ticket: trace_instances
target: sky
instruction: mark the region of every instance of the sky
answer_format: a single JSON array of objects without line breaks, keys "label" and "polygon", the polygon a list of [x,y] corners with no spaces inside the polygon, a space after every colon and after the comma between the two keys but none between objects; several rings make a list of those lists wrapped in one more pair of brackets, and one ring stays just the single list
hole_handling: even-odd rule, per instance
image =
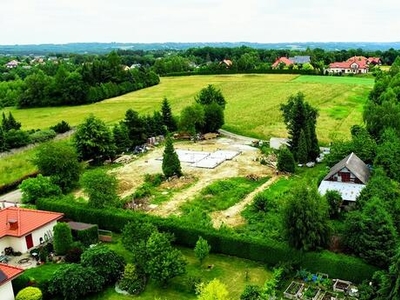
[{"label": "sky", "polygon": [[290,42],[389,42],[400,41],[400,0],[234,0],[18,0],[0,0],[0,45],[55,43],[59,44],[75,42],[115,42],[138,43],[165,42],[251,42],[267,43]]}]

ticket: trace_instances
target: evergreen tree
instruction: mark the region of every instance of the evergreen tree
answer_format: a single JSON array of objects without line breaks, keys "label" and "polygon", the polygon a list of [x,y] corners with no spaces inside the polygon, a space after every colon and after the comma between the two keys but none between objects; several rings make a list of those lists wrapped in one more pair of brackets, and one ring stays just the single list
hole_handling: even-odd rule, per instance
[{"label": "evergreen tree", "polygon": [[327,245],[329,238],[328,211],[328,206],[325,199],[321,197],[316,189],[309,189],[305,186],[301,186],[293,191],[288,200],[284,209],[284,216],[283,218],[289,245],[297,249],[306,250],[306,251],[319,249],[324,247]]},{"label": "evergreen tree", "polygon": [[166,143],[164,152],[163,157],[162,168],[164,175],[168,178],[175,175],[179,177],[183,175],[182,174],[180,162],[177,154],[174,149],[173,144],[171,137],[167,136]]},{"label": "evergreen tree", "polygon": [[172,113],[169,102],[168,102],[167,98],[164,98],[162,104],[161,112],[162,116],[163,124],[164,125],[166,126],[168,131],[171,132],[173,132],[177,130],[177,125],[176,121],[173,116]]},{"label": "evergreen tree", "polygon": [[215,132],[223,126],[224,122],[224,111],[222,107],[215,102],[210,103],[212,104],[206,105],[204,107],[204,123],[203,130],[201,130],[205,133],[210,132]]},{"label": "evergreen tree", "polygon": [[123,122],[126,126],[128,130],[128,132],[129,138],[133,147],[136,146],[141,145],[145,142],[147,137],[144,133],[144,123],[143,118],[141,118],[137,112],[129,108],[126,112],[124,121]]},{"label": "evergreen tree", "polygon": [[114,125],[113,130],[113,140],[114,138],[117,153],[122,153],[126,151],[130,148],[131,144],[129,137],[128,129],[124,123],[122,123]]},{"label": "evergreen tree", "polygon": [[307,163],[308,159],[308,147],[307,143],[306,136],[303,130],[301,130],[297,154],[297,159],[299,163],[303,164]]},{"label": "evergreen tree", "polygon": [[384,203],[378,198],[374,197],[366,203],[361,212],[356,211],[350,214],[346,220],[345,239],[345,244],[355,253],[371,264],[375,265],[382,268],[388,267],[391,258],[394,254],[397,240],[397,234],[391,217],[384,207]]},{"label": "evergreen tree", "polygon": [[5,115],[3,111],[2,118],[2,126],[4,131],[9,131],[13,129],[15,130],[19,130],[21,127],[21,123],[16,121],[11,112],[9,112],[8,119]]},{"label": "evergreen tree", "polygon": [[214,102],[221,106],[224,110],[225,109],[226,101],[220,90],[215,88],[213,85],[209,85],[205,88],[203,88],[195,98],[196,102],[202,105],[208,105]]},{"label": "evergreen tree", "polygon": [[400,299],[400,249],[398,246],[395,256],[391,260],[391,264],[389,268],[389,272],[386,274],[382,274],[381,279],[380,286],[378,291],[378,295],[377,299],[382,300],[396,300]]},{"label": "evergreen tree", "polygon": [[305,143],[307,146],[307,161],[316,159],[319,154],[318,142],[316,134],[316,125],[318,114],[316,109],[304,101],[304,94],[300,93],[289,97],[287,104],[282,104],[281,109],[288,132],[290,140],[290,148],[296,160],[299,160],[298,155],[300,144],[301,131],[304,131],[305,139]]},{"label": "evergreen tree", "polygon": [[208,256],[211,249],[211,247],[208,243],[207,240],[204,239],[200,236],[197,242],[196,243],[194,250],[195,255],[199,261],[201,265],[206,257]]},{"label": "evergreen tree", "polygon": [[7,150],[6,138],[5,133],[2,126],[0,126],[0,152]]},{"label": "evergreen tree", "polygon": [[280,149],[278,156],[277,168],[279,171],[293,173],[295,172],[295,161],[293,155],[288,148],[285,147]]}]

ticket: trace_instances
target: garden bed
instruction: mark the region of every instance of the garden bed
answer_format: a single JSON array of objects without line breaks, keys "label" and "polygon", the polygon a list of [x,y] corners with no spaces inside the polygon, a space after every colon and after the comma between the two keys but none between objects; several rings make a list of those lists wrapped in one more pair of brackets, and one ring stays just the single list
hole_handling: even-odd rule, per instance
[{"label": "garden bed", "polygon": [[304,290],[304,285],[305,284],[293,281],[292,281],[290,285],[287,288],[284,293],[285,298],[290,299],[296,299],[301,298],[303,290]]}]

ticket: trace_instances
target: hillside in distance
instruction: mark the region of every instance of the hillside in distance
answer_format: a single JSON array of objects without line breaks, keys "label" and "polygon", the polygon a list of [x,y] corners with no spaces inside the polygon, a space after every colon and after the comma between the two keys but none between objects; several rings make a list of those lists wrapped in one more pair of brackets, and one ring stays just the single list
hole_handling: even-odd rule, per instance
[{"label": "hillside in distance", "polygon": [[161,43],[121,43],[114,42],[110,43],[77,43],[55,44],[41,44],[19,45],[0,45],[0,54],[19,55],[27,55],[31,54],[40,55],[51,53],[105,53],[118,49],[141,50],[184,50],[189,48],[210,47],[227,47],[231,48],[236,47],[245,46],[258,49],[279,49],[302,50],[309,48],[320,48],[331,51],[335,50],[360,49],[372,51],[384,51],[391,48],[396,49],[400,49],[400,42],[310,42],[276,43],[231,42],[189,43],[179,43],[175,42]]}]

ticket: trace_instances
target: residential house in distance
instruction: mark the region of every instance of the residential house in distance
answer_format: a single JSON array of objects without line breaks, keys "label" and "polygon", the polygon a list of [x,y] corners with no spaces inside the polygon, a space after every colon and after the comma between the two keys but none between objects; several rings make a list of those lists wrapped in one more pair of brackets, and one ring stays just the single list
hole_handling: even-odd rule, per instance
[{"label": "residential house in distance", "polygon": [[290,58],[285,57],[281,57],[279,58],[273,63],[272,68],[275,69],[279,67],[281,63],[285,65],[285,67],[289,67],[291,65],[301,64],[310,63],[311,59],[310,60],[310,56],[296,56],[292,57],[288,57]]},{"label": "residential house in distance", "polygon": [[16,60],[12,60],[6,64],[5,67],[11,69],[11,68],[15,68],[18,67],[19,63],[20,65],[20,62]]},{"label": "residential house in distance", "polygon": [[233,63],[232,62],[232,61],[228,59],[226,59],[222,60],[219,64],[220,65],[222,65],[226,67],[227,69],[231,67]]},{"label": "residential house in distance", "polygon": [[375,57],[371,57],[367,58],[363,56],[354,56],[343,62],[335,62],[330,64],[326,71],[330,74],[364,74],[369,72],[370,65],[380,65],[381,63],[380,58]]},{"label": "residential house in distance", "polygon": [[318,190],[323,196],[329,190],[334,190],[339,192],[342,197],[343,202],[342,205],[345,206],[354,203],[362,190],[366,185],[370,176],[370,171],[367,165],[357,156],[353,152],[331,168],[329,173],[323,179],[319,186]]},{"label": "residential house in distance", "polygon": [[6,264],[0,263],[0,292],[1,300],[14,300],[14,294],[11,281],[23,273],[23,269],[22,269],[12,266]]},{"label": "residential house in distance", "polygon": [[51,212],[47,211],[28,209],[16,207],[9,207],[0,210],[0,250],[3,251],[7,247],[12,247],[14,251],[18,251],[23,253],[36,246],[52,238],[53,234],[53,228],[57,221],[63,217],[62,213]]}]

